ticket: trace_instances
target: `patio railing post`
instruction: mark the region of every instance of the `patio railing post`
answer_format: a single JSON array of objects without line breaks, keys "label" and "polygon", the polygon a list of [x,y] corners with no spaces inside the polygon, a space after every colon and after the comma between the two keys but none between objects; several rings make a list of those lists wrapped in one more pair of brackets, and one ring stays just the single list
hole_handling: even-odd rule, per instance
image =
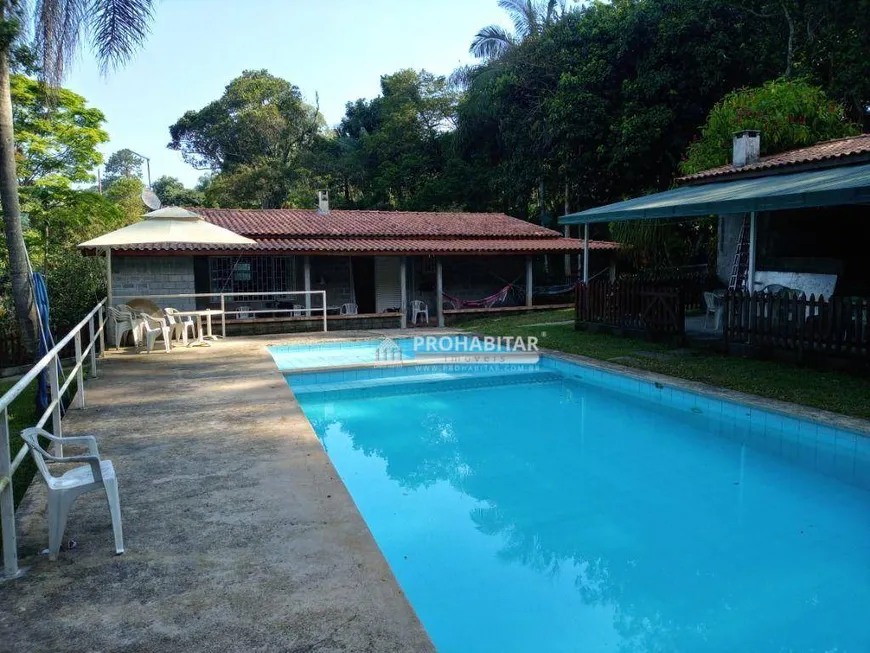
[{"label": "patio railing post", "polygon": [[[57,438],[62,438],[62,400],[59,389],[60,387],[58,369],[59,359],[56,353],[49,364],[48,369],[51,394],[51,397],[55,404],[52,411],[53,433]],[[54,448],[56,457],[63,457],[63,449],[61,441],[57,441]]]},{"label": "patio railing post", "polygon": [[326,332],[328,331],[327,322],[327,314],[326,295],[326,291],[320,291],[322,297],[323,315],[323,331]]},{"label": "patio railing post", "polygon": [[19,572],[17,558],[17,541],[15,525],[13,489],[11,476],[12,472],[10,456],[10,441],[7,409],[4,408],[0,417],[0,524],[2,524],[2,535],[4,574],[5,579],[15,578]]},{"label": "patio railing post", "polygon": [[90,348],[89,352],[90,362],[90,369],[89,378],[97,378],[97,344],[95,341],[95,329],[94,324],[95,316],[92,315],[88,322],[89,332],[89,344]]},{"label": "patio railing post", "polygon": [[85,397],[82,348],[81,337],[81,330],[76,332],[74,339],[75,355],[77,394],[76,408],[80,409],[84,409],[85,405]]},{"label": "patio railing post", "polygon": [[100,306],[98,313],[98,322],[100,326],[100,333],[99,337],[100,349],[100,356],[104,356],[105,350],[105,343],[106,321],[104,317],[104,307]]},{"label": "patio railing post", "polygon": [[225,313],[226,307],[225,298],[225,294],[222,293],[220,296],[221,304],[221,322],[222,338],[226,338],[226,317]]}]

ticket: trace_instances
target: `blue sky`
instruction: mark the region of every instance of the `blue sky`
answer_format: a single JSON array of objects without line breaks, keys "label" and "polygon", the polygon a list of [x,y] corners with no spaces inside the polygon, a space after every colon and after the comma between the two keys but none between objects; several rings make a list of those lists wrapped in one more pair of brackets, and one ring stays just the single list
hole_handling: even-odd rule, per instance
[{"label": "blue sky", "polygon": [[347,101],[379,94],[379,76],[404,68],[424,69],[446,75],[461,63],[472,61],[467,49],[473,36],[482,26],[496,22],[510,27],[510,21],[493,0],[246,0],[165,0],[158,2],[152,32],[144,47],[127,66],[102,78],[90,53],[84,52],[64,83],[106,114],[111,141],[102,148],[105,154],[126,147],[151,158],[152,180],[164,174],[178,177],[188,185],[194,184],[202,173],[182,162],[181,155],[166,148],[169,138],[168,127],[188,109],[198,109],[220,96],[226,84],[244,70],[265,68],[297,85],[311,103],[319,93],[320,107],[330,126],[340,121]]}]

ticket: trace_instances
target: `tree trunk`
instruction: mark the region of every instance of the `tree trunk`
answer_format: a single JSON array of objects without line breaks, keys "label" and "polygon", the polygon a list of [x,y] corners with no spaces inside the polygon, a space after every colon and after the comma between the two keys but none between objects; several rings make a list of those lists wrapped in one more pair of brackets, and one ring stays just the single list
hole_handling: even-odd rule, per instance
[{"label": "tree trunk", "polygon": [[[32,289],[32,284],[23,235],[19,202],[10,82],[9,55],[10,42],[0,43],[0,205],[2,211],[8,254],[8,271],[10,276],[15,311],[23,345],[31,356],[35,358],[38,352],[36,344],[37,330],[37,318]],[[0,24],[4,21],[4,8],[0,4]]]},{"label": "tree trunk", "polygon": [[794,47],[796,26],[795,25],[795,21],[785,2],[781,2],[781,6],[787,22],[789,35],[788,34],[787,51],[787,59],[785,75],[786,80],[790,81],[792,77],[793,64],[794,58]]}]

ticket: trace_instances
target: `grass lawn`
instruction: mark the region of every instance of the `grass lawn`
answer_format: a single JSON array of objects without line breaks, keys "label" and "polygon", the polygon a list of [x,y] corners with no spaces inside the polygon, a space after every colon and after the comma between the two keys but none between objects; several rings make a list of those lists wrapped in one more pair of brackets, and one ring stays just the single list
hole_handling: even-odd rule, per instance
[{"label": "grass lawn", "polygon": [[573,319],[573,309],[527,315],[469,320],[456,326],[495,336],[538,336],[540,346],[569,353],[615,362],[624,365],[760,396],[786,401],[870,420],[870,379],[837,372],[823,371],[784,363],[748,359],[695,350],[691,355],[660,358],[645,357],[637,352],[667,352],[669,347],[643,340],[575,331],[572,324],[545,324]]},{"label": "grass lawn", "polygon": [[[20,436],[22,430],[35,424],[38,418],[35,402],[37,385],[35,381],[12,403],[8,411],[10,439],[10,454],[13,459],[24,443]],[[35,471],[35,465],[28,454],[13,476],[12,482],[16,508],[23,496]],[[16,381],[1,381],[0,386],[0,394],[4,394],[14,385]]]}]

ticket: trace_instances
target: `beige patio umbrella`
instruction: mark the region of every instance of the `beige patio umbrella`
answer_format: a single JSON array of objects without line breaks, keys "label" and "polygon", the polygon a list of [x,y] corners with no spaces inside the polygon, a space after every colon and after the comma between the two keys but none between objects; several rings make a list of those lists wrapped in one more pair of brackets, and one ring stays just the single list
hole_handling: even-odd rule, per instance
[{"label": "beige patio umbrella", "polygon": [[256,245],[255,241],[218,226],[205,221],[200,215],[179,207],[166,207],[146,213],[141,221],[79,244],[78,247],[84,249],[100,249],[106,252],[108,305],[112,305],[113,296],[111,281],[111,249],[122,248],[133,245],[171,243],[213,245]]}]

